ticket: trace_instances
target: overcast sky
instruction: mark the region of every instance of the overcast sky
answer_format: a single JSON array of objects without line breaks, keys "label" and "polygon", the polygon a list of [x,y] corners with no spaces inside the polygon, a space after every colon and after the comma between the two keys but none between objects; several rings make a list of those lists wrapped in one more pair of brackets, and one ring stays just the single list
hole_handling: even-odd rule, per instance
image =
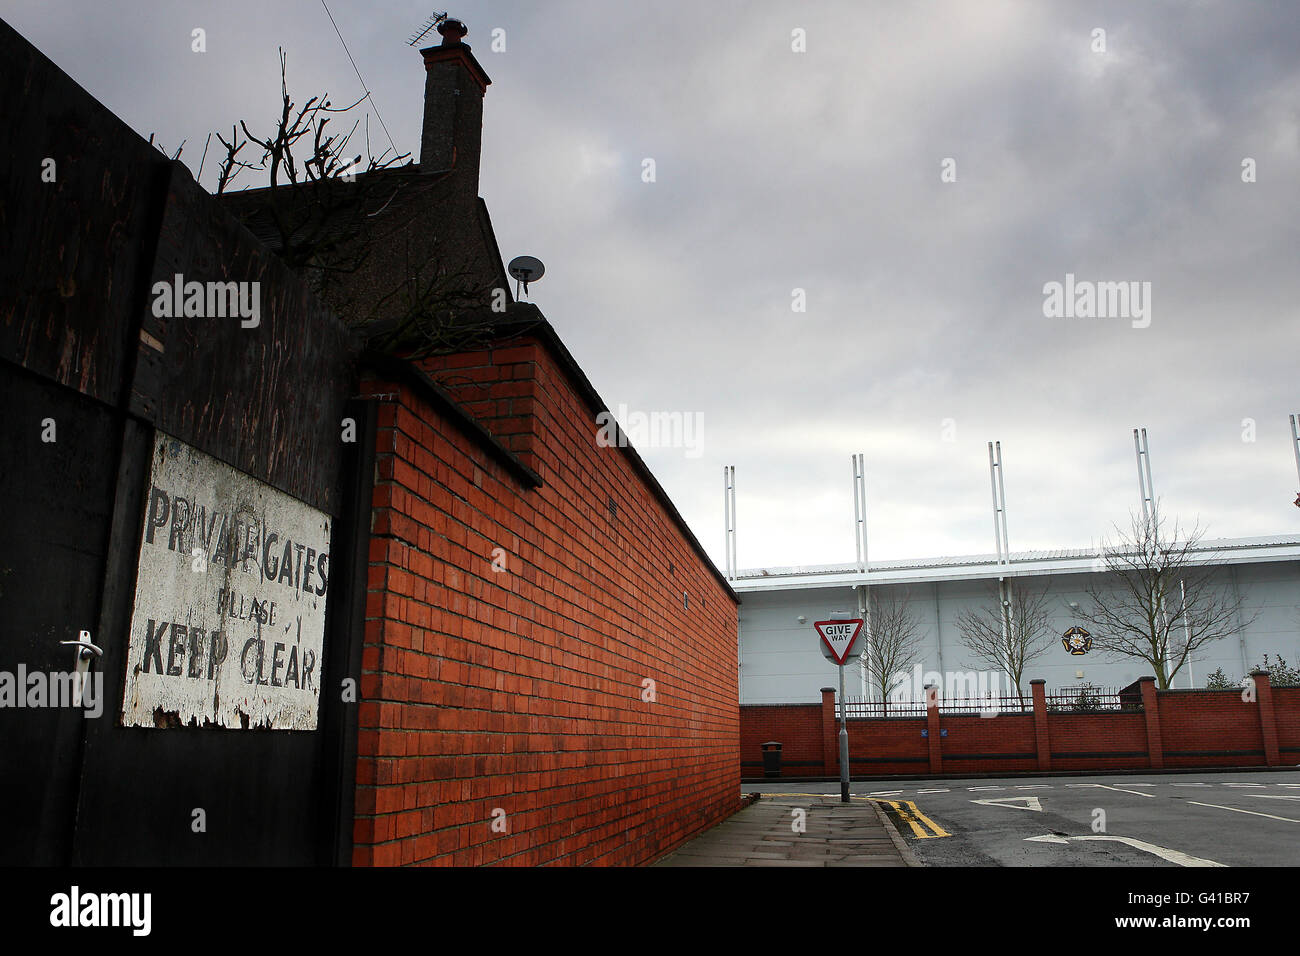
[{"label": "overcast sky", "polygon": [[[835,563],[854,559],[851,454],[866,454],[871,559],[991,552],[993,548],[986,441],[1003,442],[1011,549],[1088,547],[1139,504],[1131,429],[1148,428],[1155,488],[1168,513],[1203,524],[1213,537],[1300,533],[1288,414],[1299,412],[1300,267],[1300,4],[1292,2],[784,2],[517,2],[452,7],[488,75],[481,184],[504,258],[535,254],[548,268],[531,293],[610,407],[702,415],[702,447],[640,450],[718,566],[723,564],[722,466],[737,466],[740,566]],[[0,0],[3,17],[138,133],[155,133],[196,170],[206,135],[242,118],[269,127],[278,110],[278,45],[287,49],[290,91],[351,102],[362,89],[320,0],[225,0],[221,3]],[[433,9],[424,2],[326,0],[398,148],[418,155],[423,93],[422,59],[405,39]],[[1149,319],[1044,316],[1045,284],[1075,280],[1150,283]],[[370,109],[374,153],[388,145]],[[192,29],[206,30],[206,53],[192,52]],[[1254,160],[1255,183],[1242,182],[1245,159]],[[201,181],[212,188],[212,153]]]}]

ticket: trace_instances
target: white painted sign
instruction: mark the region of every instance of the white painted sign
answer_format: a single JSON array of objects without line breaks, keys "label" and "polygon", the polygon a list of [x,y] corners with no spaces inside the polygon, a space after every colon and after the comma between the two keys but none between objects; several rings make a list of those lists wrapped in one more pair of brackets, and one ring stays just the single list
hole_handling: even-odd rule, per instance
[{"label": "white painted sign", "polygon": [[150,486],[145,505],[123,701],[123,723],[128,726],[217,726],[233,728],[316,729],[321,678],[331,522],[327,515],[161,432],[156,435]]},{"label": "white painted sign", "polygon": [[853,655],[860,652],[858,639],[864,624],[862,619],[815,621],[813,623],[820,636],[824,656],[841,666]]}]

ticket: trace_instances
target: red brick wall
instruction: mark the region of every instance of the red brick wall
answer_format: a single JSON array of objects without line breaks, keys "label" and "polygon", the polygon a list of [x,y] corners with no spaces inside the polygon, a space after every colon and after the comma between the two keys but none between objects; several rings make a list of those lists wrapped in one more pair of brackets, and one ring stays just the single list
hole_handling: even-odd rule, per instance
[{"label": "red brick wall", "polygon": [[[1294,765],[1300,762],[1300,688],[1264,688],[1257,702],[1244,702],[1239,691],[1155,691],[1152,684],[1144,695],[1154,706],[1154,721],[1147,712],[1046,713],[1044,748],[1041,755],[1034,714],[1006,714],[988,718],[962,715],[938,716],[941,774],[1033,772],[1043,768],[1060,771],[1232,766]],[[741,712],[743,776],[754,781],[762,777],[760,742],[774,739],[786,744],[785,755],[796,754],[802,765],[783,765],[784,777],[823,777],[838,774],[833,721],[825,704],[833,695],[825,694],[823,704],[743,706]],[[854,777],[931,774],[926,718],[849,719],[850,766]],[[1263,723],[1271,712],[1279,752],[1271,759],[1265,745]],[[1153,729],[1161,743],[1154,754],[1152,741]]]},{"label": "red brick wall", "polygon": [[758,777],[764,776],[761,744],[774,740],[783,744],[782,757],[783,776],[820,776],[823,763],[822,708],[820,704],[803,705],[763,705],[747,706],[741,709],[740,732],[740,751],[743,776]]},{"label": "red brick wall", "polygon": [[[544,486],[531,490],[403,384],[369,380],[365,390],[381,400],[359,727],[354,864],[641,864],[655,859],[738,809],[737,606],[618,448],[597,446],[595,417],[542,345],[531,343],[496,351],[481,368],[530,369],[535,378],[529,396],[499,394],[501,403],[532,399],[527,442]],[[479,408],[501,435],[510,419]],[[656,700],[642,700],[652,679]]]},{"label": "red brick wall", "polygon": [[1036,767],[1037,755],[1033,715],[1028,713],[984,718],[977,716],[940,716],[941,729],[948,731],[946,737],[941,737],[943,768],[945,773],[977,773],[991,771],[1033,771]]},{"label": "red brick wall", "polygon": [[1125,713],[1103,712],[1089,714],[1049,713],[1048,722],[1052,770],[1142,769],[1150,766],[1145,716],[1142,712]]},{"label": "red brick wall", "polygon": [[1260,765],[1265,763],[1259,708],[1256,703],[1243,701],[1240,691],[1162,692],[1158,693],[1165,767],[1213,766],[1231,766],[1249,763]]},{"label": "red brick wall", "polygon": [[531,339],[502,348],[488,348],[470,352],[427,358],[420,363],[423,369],[455,399],[457,403],[525,464],[536,470],[535,454],[540,433],[551,430],[549,423],[539,420],[539,365],[543,350],[541,344]]},{"label": "red brick wall", "polygon": [[1300,764],[1300,687],[1273,687],[1275,717],[1281,761],[1284,764]]},{"label": "red brick wall", "polygon": [[[848,725],[850,768],[853,775],[896,774],[928,773],[928,739],[921,735],[927,723],[925,718],[859,719],[849,718]],[[832,753],[831,760],[834,772],[838,772],[837,753]]]}]

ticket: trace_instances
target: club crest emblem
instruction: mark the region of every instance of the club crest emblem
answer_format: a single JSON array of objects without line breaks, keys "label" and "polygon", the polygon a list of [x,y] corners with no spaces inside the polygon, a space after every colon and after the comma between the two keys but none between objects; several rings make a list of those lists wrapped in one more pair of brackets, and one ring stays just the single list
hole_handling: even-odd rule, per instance
[{"label": "club crest emblem", "polygon": [[1064,633],[1062,639],[1063,646],[1071,655],[1080,656],[1089,652],[1092,647],[1092,641],[1090,633],[1082,627],[1073,626]]}]

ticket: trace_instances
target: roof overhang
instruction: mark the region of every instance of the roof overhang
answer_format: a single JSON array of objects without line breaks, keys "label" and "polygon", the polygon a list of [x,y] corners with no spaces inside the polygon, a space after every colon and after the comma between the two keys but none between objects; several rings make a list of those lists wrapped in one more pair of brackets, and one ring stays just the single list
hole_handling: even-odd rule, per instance
[{"label": "roof overhang", "polygon": [[[865,571],[854,565],[811,566],[749,570],[742,571],[730,582],[737,593],[746,593],[800,589],[978,580],[994,580],[1000,577],[1061,575],[1098,573],[1100,552],[1090,549],[1012,553],[1009,561],[999,563],[995,554],[948,558],[871,562]],[[1202,557],[1193,563],[1232,565],[1269,562],[1300,561],[1300,540],[1294,536],[1208,540],[1200,542],[1194,552]]]}]

